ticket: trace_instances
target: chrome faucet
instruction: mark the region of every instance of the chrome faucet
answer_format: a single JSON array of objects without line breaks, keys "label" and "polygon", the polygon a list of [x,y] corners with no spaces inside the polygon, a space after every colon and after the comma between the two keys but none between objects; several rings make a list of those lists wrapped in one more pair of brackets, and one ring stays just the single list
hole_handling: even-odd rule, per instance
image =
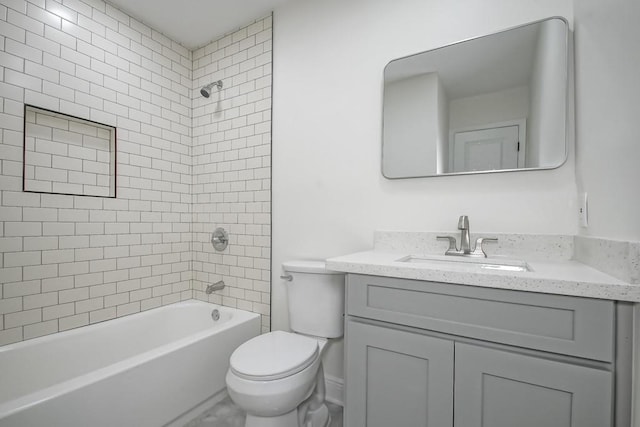
[{"label": "chrome faucet", "polygon": [[487,256],[483,249],[483,242],[488,241],[497,241],[497,238],[477,238],[474,249],[471,249],[470,240],[470,229],[468,216],[464,215],[459,217],[458,224],[458,228],[461,232],[460,243],[460,250],[457,246],[456,238],[452,236],[437,236],[437,239],[447,239],[449,243],[449,247],[445,253],[445,255],[478,257],[487,257]]},{"label": "chrome faucet", "polygon": [[458,224],[458,230],[461,230],[460,246],[460,251],[464,254],[471,254],[470,244],[469,223],[468,216],[464,215],[459,217]]},{"label": "chrome faucet", "polygon": [[214,292],[215,291],[222,290],[225,286],[225,284],[223,280],[221,280],[213,284],[207,286],[206,290],[206,294],[210,294]]}]

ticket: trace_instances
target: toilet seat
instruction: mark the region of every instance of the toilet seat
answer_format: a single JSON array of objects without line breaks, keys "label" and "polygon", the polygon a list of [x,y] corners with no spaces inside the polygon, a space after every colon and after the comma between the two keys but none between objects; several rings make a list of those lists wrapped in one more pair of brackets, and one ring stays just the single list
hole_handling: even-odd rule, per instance
[{"label": "toilet seat", "polygon": [[318,340],[293,333],[281,331],[274,331],[254,338],[239,346],[232,354],[230,360],[230,370],[234,374],[243,379],[259,381],[267,381],[280,379],[291,376],[303,370],[312,364],[319,356]]}]

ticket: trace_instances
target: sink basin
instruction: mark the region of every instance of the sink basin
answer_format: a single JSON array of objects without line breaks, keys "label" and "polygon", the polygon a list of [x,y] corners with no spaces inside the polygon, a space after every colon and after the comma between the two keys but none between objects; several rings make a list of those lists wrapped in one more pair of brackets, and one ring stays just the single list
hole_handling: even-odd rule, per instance
[{"label": "sink basin", "polygon": [[458,256],[417,255],[408,255],[395,261],[398,262],[417,264],[422,264],[436,268],[447,268],[460,267],[473,269],[490,270],[518,272],[528,272],[532,270],[526,262],[522,260],[503,258],[477,258]]}]

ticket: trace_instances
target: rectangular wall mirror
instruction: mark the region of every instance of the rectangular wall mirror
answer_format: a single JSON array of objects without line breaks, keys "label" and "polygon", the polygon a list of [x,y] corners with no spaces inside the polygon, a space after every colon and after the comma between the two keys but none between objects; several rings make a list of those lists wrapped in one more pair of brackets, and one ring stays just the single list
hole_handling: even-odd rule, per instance
[{"label": "rectangular wall mirror", "polygon": [[32,192],[107,197],[116,198],[116,128],[98,123],[25,104],[24,119],[24,156],[23,191]]},{"label": "rectangular wall mirror", "polygon": [[391,61],[384,69],[382,173],[388,179],[557,168],[567,159],[567,123],[569,52],[569,32],[567,22],[562,18],[552,18],[497,33],[464,41]]}]

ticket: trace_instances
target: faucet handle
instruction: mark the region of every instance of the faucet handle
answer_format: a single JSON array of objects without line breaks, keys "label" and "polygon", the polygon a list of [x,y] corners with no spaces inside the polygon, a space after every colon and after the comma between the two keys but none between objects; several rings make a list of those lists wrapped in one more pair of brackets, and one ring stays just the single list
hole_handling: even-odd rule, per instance
[{"label": "faucet handle", "polygon": [[483,247],[483,243],[487,241],[496,242],[499,240],[497,238],[493,238],[479,237],[481,238],[477,238],[474,250],[472,253],[472,257],[473,256],[487,257],[487,255],[484,251]]},{"label": "faucet handle", "polygon": [[449,236],[438,236],[435,238],[442,240],[447,239],[449,242],[449,247],[447,251],[448,252],[453,251],[457,251],[457,245],[455,237]]}]

